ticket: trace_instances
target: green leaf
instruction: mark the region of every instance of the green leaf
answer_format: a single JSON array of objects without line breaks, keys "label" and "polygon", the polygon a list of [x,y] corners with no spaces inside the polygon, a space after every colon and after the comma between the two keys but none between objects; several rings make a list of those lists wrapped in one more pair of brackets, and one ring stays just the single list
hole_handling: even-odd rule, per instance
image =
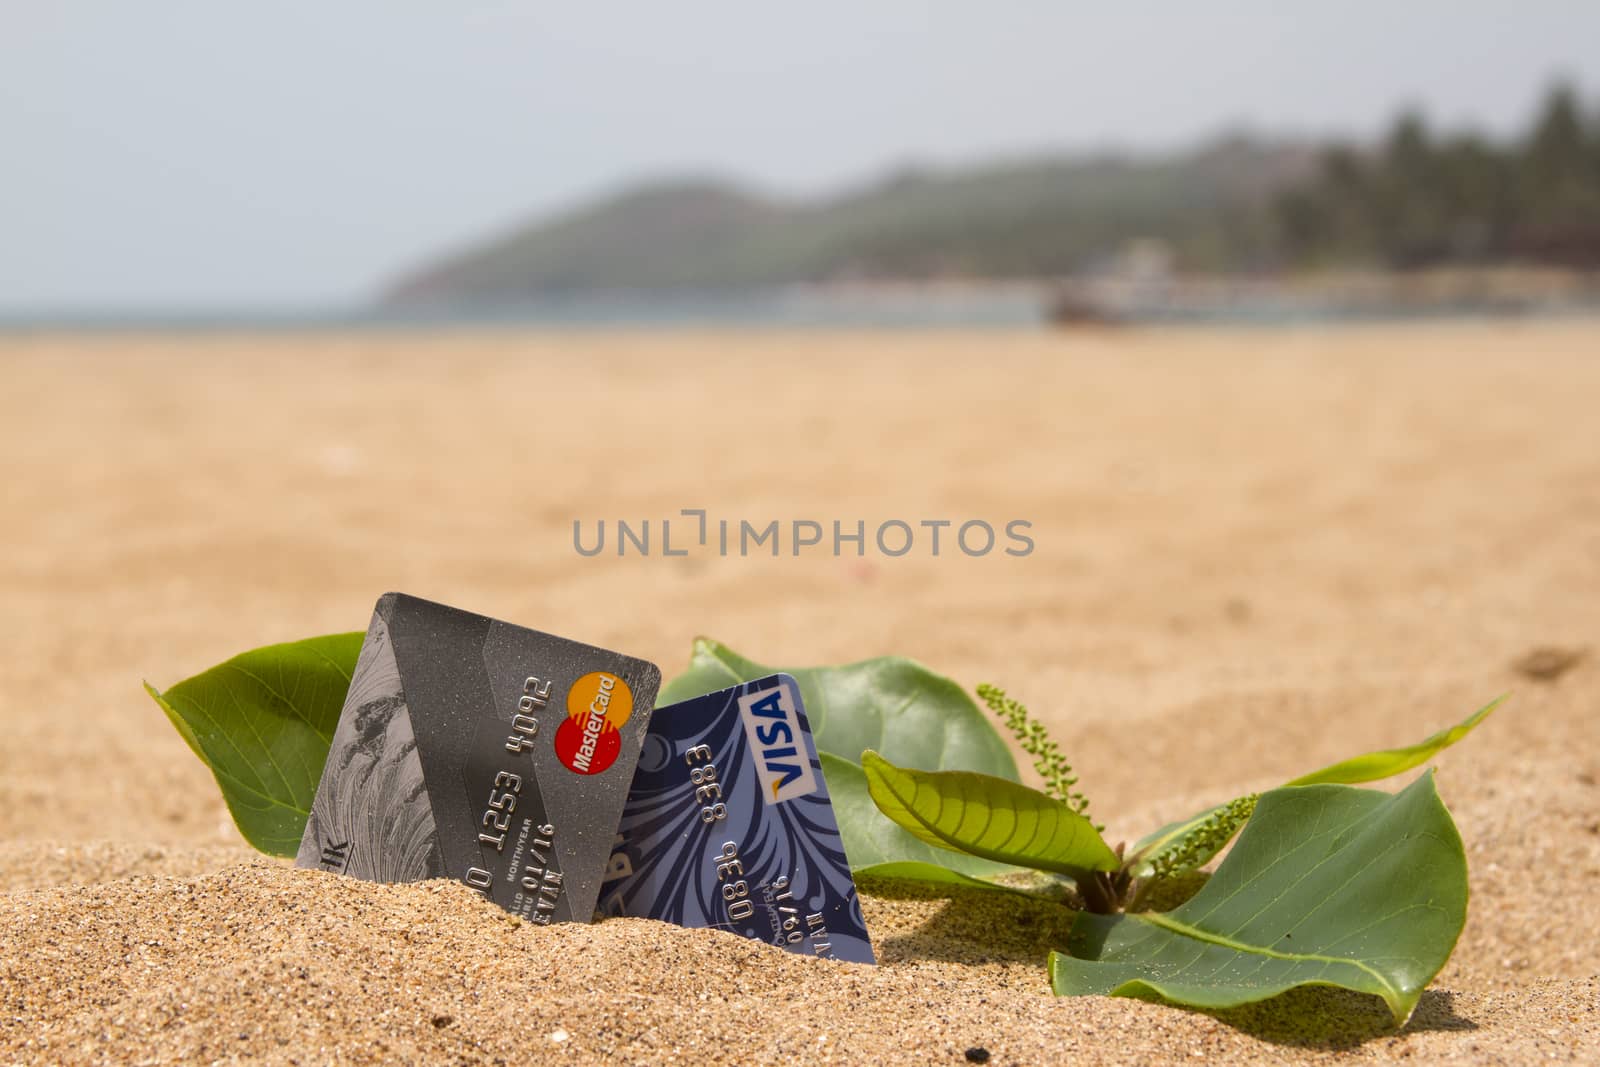
[{"label": "green leaf", "polygon": [[1371,752],[1336,763],[1286,783],[1292,786],[1319,784],[1352,784],[1376,781],[1399,774],[1422,764],[1439,752],[1461,740],[1502,704],[1506,697],[1501,696],[1456,725],[1439,731],[1417,744],[1394,749]]},{"label": "green leaf", "polygon": [[197,756],[212,770],[239,831],[253,847],[273,855],[292,856],[296,852],[365,634],[355,632],[263,647],[235,657],[162,692],[145,682],[147,689]]},{"label": "green leaf", "polygon": [[899,764],[925,770],[964,769],[1019,781],[1017,767],[1008,747],[988,719],[959,685],[911,660],[900,657],[882,657],[837,667],[781,668],[753,663],[712,639],[696,638],[688,670],[662,688],[657,704],[666,705],[781,671],[796,677],[818,750],[859,764],[863,750],[871,749],[887,754]]},{"label": "green leaf", "polygon": [[[1250,816],[1254,795],[1241,797],[1163,827],[1137,842],[1130,854],[1138,858],[1133,869],[1138,877],[1175,875],[1203,866],[1221,850]],[[1464,738],[1506,699],[1503,695],[1455,726],[1439,731],[1415,745],[1368,753],[1339,762],[1286,783],[1295,787],[1316,784],[1351,784],[1381,780],[1414,768]]]},{"label": "green leaf", "polygon": [[1233,849],[1198,894],[1172,912],[1113,915],[1079,914],[1068,943],[1073,955],[1051,955],[1052,986],[1058,994],[1156,996],[1191,1007],[1221,1009],[1265,999],[1301,985],[1336,985],[1383,997],[1398,1024],[1408,1019],[1423,990],[1448,959],[1465,922],[1468,887],[1466,859],[1455,825],[1437,794],[1431,771],[1397,795],[1340,785],[1289,786],[1264,794]]},{"label": "green leaf", "polygon": [[996,862],[1023,866],[1075,877],[1094,871],[1115,871],[1121,862],[1088,820],[1066,804],[1039,791],[1005,779],[966,771],[929,772],[897,767],[871,750],[863,753],[863,768],[872,800],[883,813],[922,842]]},{"label": "green leaf", "polygon": [[883,816],[872,802],[865,773],[859,765],[829,753],[820,753],[821,765],[852,872],[968,887],[989,885],[976,879],[1018,872],[1015,868],[975,857],[932,848]]}]

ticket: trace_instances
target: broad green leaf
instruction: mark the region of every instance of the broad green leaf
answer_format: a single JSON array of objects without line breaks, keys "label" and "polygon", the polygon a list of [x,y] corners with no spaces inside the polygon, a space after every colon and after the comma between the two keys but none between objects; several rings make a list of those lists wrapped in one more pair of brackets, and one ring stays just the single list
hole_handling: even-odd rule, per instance
[{"label": "broad green leaf", "polygon": [[969,771],[922,771],[897,767],[871,750],[863,753],[862,764],[871,797],[883,813],[922,842],[996,862],[1024,866],[1070,876],[1117,869],[1121,862],[1088,819],[1057,799],[1018,783]]},{"label": "broad green leaf", "polygon": [[780,668],[756,663],[705,637],[695,640],[689,669],[662,688],[657,704],[666,705],[781,671],[796,677],[818,749],[859,764],[863,750],[875,749],[902,765],[925,770],[963,769],[1019,781],[1017,766],[1004,740],[959,684],[903,657],[884,657],[836,667]]},{"label": "broad green leaf", "polygon": [[263,647],[235,657],[162,692],[147,683],[146,688],[197,756],[212,770],[239,831],[257,850],[291,857],[297,850],[364,636],[355,632]]},{"label": "broad green leaf", "polygon": [[1439,752],[1461,740],[1493,712],[1507,697],[1501,696],[1456,725],[1439,731],[1417,744],[1394,749],[1371,752],[1336,763],[1286,783],[1292,786],[1319,784],[1352,784],[1376,781],[1399,774],[1422,764]]},{"label": "broad green leaf", "polygon": [[971,887],[999,888],[977,879],[1018,872],[1015,868],[973,856],[957,854],[929,846],[883,816],[872,802],[865,774],[860,766],[830,753],[820,753],[821,764],[848,860],[855,873]]},{"label": "broad green leaf", "polygon": [[[1202,866],[1220,851],[1250,816],[1255,795],[1242,797],[1165,826],[1137,842],[1131,853],[1138,858],[1133,872],[1142,878],[1155,874],[1176,874]],[[1342,761],[1290,781],[1287,786],[1322,784],[1352,784],[1381,780],[1421,765],[1439,752],[1464,738],[1506,699],[1502,696],[1456,725],[1439,731],[1415,745],[1367,753]]]},{"label": "broad green leaf", "polygon": [[1078,916],[1068,945],[1073,955],[1051,955],[1052,988],[1060,995],[1155,995],[1193,1008],[1220,1009],[1262,1000],[1301,985],[1337,985],[1384,998],[1398,1024],[1408,1019],[1423,990],[1448,959],[1465,922],[1468,886],[1465,854],[1453,821],[1437,794],[1431,771],[1396,795],[1341,785],[1286,787],[1264,794],[1234,848],[1196,896],[1171,912]]}]

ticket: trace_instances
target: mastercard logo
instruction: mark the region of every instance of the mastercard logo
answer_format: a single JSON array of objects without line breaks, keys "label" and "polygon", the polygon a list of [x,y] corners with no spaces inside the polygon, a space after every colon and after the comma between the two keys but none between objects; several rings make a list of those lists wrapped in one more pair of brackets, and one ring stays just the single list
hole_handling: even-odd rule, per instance
[{"label": "mastercard logo", "polygon": [[575,773],[589,775],[603,772],[615,762],[621,747],[620,729],[629,719],[633,710],[633,696],[626,682],[617,676],[606,672],[591,672],[578,679],[567,693],[568,716],[555,731],[554,749],[562,764]]}]

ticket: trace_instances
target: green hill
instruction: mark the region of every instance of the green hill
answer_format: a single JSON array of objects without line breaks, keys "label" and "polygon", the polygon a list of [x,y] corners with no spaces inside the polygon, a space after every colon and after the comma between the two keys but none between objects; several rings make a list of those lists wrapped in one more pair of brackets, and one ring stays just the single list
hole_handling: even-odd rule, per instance
[{"label": "green hill", "polygon": [[1092,267],[1137,237],[1167,241],[1182,266],[1203,269],[1243,268],[1270,251],[1272,196],[1313,173],[1317,158],[1308,148],[1235,139],[1172,159],[1036,160],[950,171],[906,172],[864,189],[816,201],[785,201],[710,180],[647,185],[551,219],[538,221],[417,270],[391,286],[385,298],[392,303],[503,303],[573,293],[723,291],[788,283],[883,279],[1028,278],[1066,274]]},{"label": "green hill", "polygon": [[1524,135],[1496,143],[1465,131],[1437,134],[1416,114],[1401,115],[1379,144],[1310,146],[1231,139],[1173,158],[1038,159],[944,171],[909,171],[858,191],[815,201],[785,201],[716,182],[656,183],[515,232],[420,269],[391,286],[386,299],[399,304],[504,304],[569,294],[715,292],[798,283],[886,280],[1054,278],[1104,267],[1137,240],[1159,241],[1171,266],[1182,272],[1230,272],[1260,268],[1354,267],[1383,270],[1513,263],[1600,271],[1600,111],[1587,111],[1572,88],[1554,86]]}]

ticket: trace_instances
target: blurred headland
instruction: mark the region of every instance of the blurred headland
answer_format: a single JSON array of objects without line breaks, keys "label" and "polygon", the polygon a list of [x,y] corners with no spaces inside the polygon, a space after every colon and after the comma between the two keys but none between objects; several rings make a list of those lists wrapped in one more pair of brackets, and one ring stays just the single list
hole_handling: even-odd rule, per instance
[{"label": "blurred headland", "polygon": [[1374,144],[1314,143],[1233,135],[1176,155],[1022,159],[948,170],[903,170],[868,186],[813,200],[784,199],[717,179],[647,182],[553,218],[541,218],[425,264],[385,287],[379,313],[417,320],[460,317],[622,322],[723,321],[871,324],[1189,321],[1251,321],[1582,312],[1600,309],[1600,107],[1588,113],[1572,88],[1556,86],[1522,134],[1497,141],[1472,132],[1435,132],[1418,113],[1406,113]]}]

